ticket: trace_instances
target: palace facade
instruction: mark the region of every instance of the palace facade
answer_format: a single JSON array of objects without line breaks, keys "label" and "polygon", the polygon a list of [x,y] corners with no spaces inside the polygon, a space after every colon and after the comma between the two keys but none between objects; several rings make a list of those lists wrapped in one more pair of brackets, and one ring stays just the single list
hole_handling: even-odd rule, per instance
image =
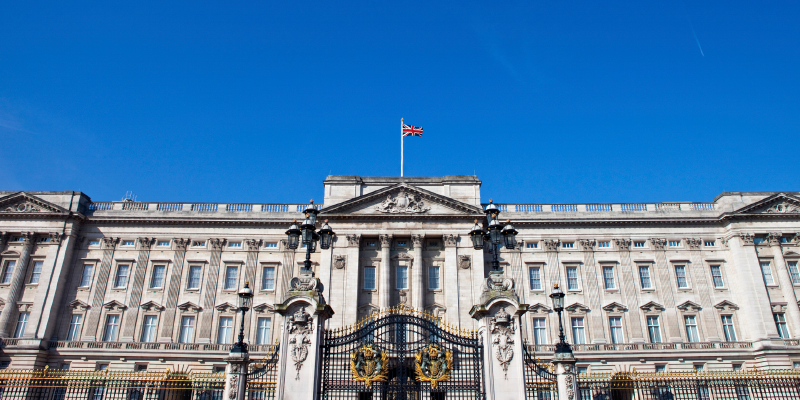
[{"label": "palace facade", "polygon": [[[237,293],[248,282],[255,293],[252,309],[244,315],[245,336],[254,358],[262,357],[279,338],[284,321],[274,305],[282,303],[305,258],[306,248],[288,249],[285,232],[295,219],[301,220],[308,204],[95,202],[82,192],[16,192],[0,191],[0,339],[1,367],[136,370],[220,370],[240,327]],[[800,367],[800,272],[800,199],[797,192],[767,193],[725,192],[708,203],[563,204],[496,203],[502,221],[508,219],[519,232],[515,249],[500,248],[498,260],[525,311],[519,326],[531,352],[543,360],[552,356],[559,333],[559,321],[548,296],[556,282],[566,292],[563,328],[581,371],[602,372],[634,368],[640,371]],[[490,247],[475,250],[468,234],[477,221],[485,223],[480,181],[476,176],[406,177],[329,176],[325,181],[318,221],[327,219],[336,236],[330,249],[317,248],[310,257],[313,271],[322,284],[321,294],[334,313],[326,325],[327,330],[349,326],[381,309],[401,304],[425,312],[458,329],[478,329],[470,311],[481,299],[494,255]]]}]

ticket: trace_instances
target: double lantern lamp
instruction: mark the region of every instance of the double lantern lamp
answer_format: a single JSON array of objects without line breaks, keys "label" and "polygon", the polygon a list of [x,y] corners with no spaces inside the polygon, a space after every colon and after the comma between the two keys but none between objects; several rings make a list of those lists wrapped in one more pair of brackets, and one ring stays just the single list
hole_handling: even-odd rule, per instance
[{"label": "double lantern lamp", "polygon": [[493,203],[490,198],[490,204],[486,207],[485,212],[488,223],[488,231],[485,231],[476,218],[475,225],[469,234],[472,240],[474,249],[479,250],[484,248],[484,243],[489,242],[493,249],[493,260],[492,264],[493,270],[499,270],[498,253],[499,245],[503,245],[508,249],[514,249],[516,246],[516,236],[518,232],[514,228],[510,223],[510,220],[506,220],[504,224],[501,224],[498,219],[500,211]]},{"label": "double lantern lamp", "polygon": [[310,271],[311,267],[310,254],[316,251],[316,246],[318,241],[322,250],[330,248],[332,239],[335,234],[328,224],[328,220],[325,221],[318,233],[316,230],[316,225],[317,215],[319,211],[311,200],[309,204],[304,211],[306,218],[298,228],[296,220],[293,220],[292,224],[286,232],[288,239],[288,248],[293,250],[297,249],[302,239],[302,244],[306,246],[306,255],[303,270]]}]

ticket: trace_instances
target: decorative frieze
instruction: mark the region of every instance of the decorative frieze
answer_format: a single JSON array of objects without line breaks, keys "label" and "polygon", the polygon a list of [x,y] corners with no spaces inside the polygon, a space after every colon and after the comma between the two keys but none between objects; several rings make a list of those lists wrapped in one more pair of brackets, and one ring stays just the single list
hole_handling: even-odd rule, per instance
[{"label": "decorative frieze", "polygon": [[631,243],[632,242],[630,239],[626,239],[616,238],[618,239],[614,239],[615,245],[618,250],[623,251],[630,251]]},{"label": "decorative frieze", "polygon": [[702,240],[698,238],[683,238],[684,242],[689,249],[692,250],[699,250],[702,245]]},{"label": "decorative frieze", "polygon": [[549,239],[545,239],[541,241],[543,244],[546,251],[550,252],[554,252],[558,251],[560,245],[560,241],[556,239],[556,240]]},{"label": "decorative frieze", "polygon": [[346,237],[348,244],[349,247],[359,247],[361,238],[361,234],[347,234]]},{"label": "decorative frieze", "polygon": [[578,241],[580,245],[583,250],[589,251],[593,250],[597,242],[593,239],[579,239]]},{"label": "decorative frieze", "polygon": [[650,238],[649,240],[651,244],[651,247],[655,250],[664,250],[666,246],[667,240],[664,238]]},{"label": "decorative frieze", "polygon": [[753,245],[754,243],[754,235],[750,233],[746,232],[740,232],[739,235],[740,239],[741,239],[743,244],[746,245]]}]

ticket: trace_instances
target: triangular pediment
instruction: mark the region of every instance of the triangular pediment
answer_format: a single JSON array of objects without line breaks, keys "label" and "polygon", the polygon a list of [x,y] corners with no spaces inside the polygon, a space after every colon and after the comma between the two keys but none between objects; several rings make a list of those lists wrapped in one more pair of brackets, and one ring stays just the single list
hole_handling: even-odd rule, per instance
[{"label": "triangular pediment", "polygon": [[461,215],[465,216],[482,215],[483,211],[480,207],[469,204],[423,189],[404,183],[399,183],[322,209],[320,215],[337,215],[346,214],[353,215],[395,217],[400,216],[426,216]]},{"label": "triangular pediment", "polygon": [[77,310],[87,310],[92,307],[88,304],[80,300],[76,299],[68,304],[68,307]]},{"label": "triangular pediment", "polygon": [[0,198],[0,213],[5,214],[69,214],[69,211],[59,206],[23,192],[19,192]]},{"label": "triangular pediment", "polygon": [[619,313],[627,311],[627,307],[617,302],[612,302],[601,308],[607,312],[614,312]]},{"label": "triangular pediment", "polygon": [[177,306],[177,308],[183,311],[187,311],[198,312],[202,310],[202,307],[199,306],[194,303],[190,302],[186,302]]},{"label": "triangular pediment", "polygon": [[149,301],[145,303],[140,305],[140,308],[150,311],[160,311],[164,309],[165,307],[153,301]]},{"label": "triangular pediment", "polygon": [[586,306],[580,303],[576,302],[569,306],[565,307],[565,311],[566,310],[571,313],[584,313],[589,311],[590,309]]},{"label": "triangular pediment", "polygon": [[640,305],[640,309],[646,312],[659,312],[664,310],[664,306],[660,304],[653,301],[651,301],[641,306]]},{"label": "triangular pediment", "polygon": [[271,305],[266,303],[262,303],[253,307],[253,311],[259,313],[266,313],[273,312],[275,307]]},{"label": "triangular pediment", "polygon": [[725,300],[713,306],[717,309],[721,311],[735,311],[739,309],[739,307],[735,304],[727,300]]},{"label": "triangular pediment", "polygon": [[126,309],[127,307],[126,305],[116,300],[113,300],[105,304],[102,306],[108,310],[119,311]]},{"label": "triangular pediment", "polygon": [[226,302],[219,305],[215,306],[215,309],[222,312],[233,312],[238,311],[238,307],[228,302]]},{"label": "triangular pediment", "polygon": [[533,305],[528,307],[528,313],[535,314],[546,314],[550,312],[551,310],[549,307],[541,303],[537,303]]},{"label": "triangular pediment", "polygon": [[692,312],[700,311],[702,307],[698,304],[694,302],[690,301],[687,301],[677,306],[678,309],[682,311],[694,311]]},{"label": "triangular pediment", "polygon": [[740,209],[735,211],[734,214],[800,214],[800,198],[782,193],[777,193]]}]

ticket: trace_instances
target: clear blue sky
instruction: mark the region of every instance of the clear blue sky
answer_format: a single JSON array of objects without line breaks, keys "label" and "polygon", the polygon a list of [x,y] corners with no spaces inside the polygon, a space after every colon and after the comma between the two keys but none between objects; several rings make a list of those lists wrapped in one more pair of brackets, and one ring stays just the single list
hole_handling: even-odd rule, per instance
[{"label": "clear blue sky", "polygon": [[399,177],[399,120],[425,127],[425,137],[405,138],[407,177],[475,173],[483,180],[482,197],[500,202],[586,202],[709,201],[721,191],[799,191],[800,111],[800,4],[796,1],[699,2],[530,1],[454,1],[388,2],[379,1],[225,2],[2,2],[0,16],[0,190],[83,190],[96,201],[118,200],[131,190],[143,201],[300,202],[322,197],[322,181],[328,173]]}]

